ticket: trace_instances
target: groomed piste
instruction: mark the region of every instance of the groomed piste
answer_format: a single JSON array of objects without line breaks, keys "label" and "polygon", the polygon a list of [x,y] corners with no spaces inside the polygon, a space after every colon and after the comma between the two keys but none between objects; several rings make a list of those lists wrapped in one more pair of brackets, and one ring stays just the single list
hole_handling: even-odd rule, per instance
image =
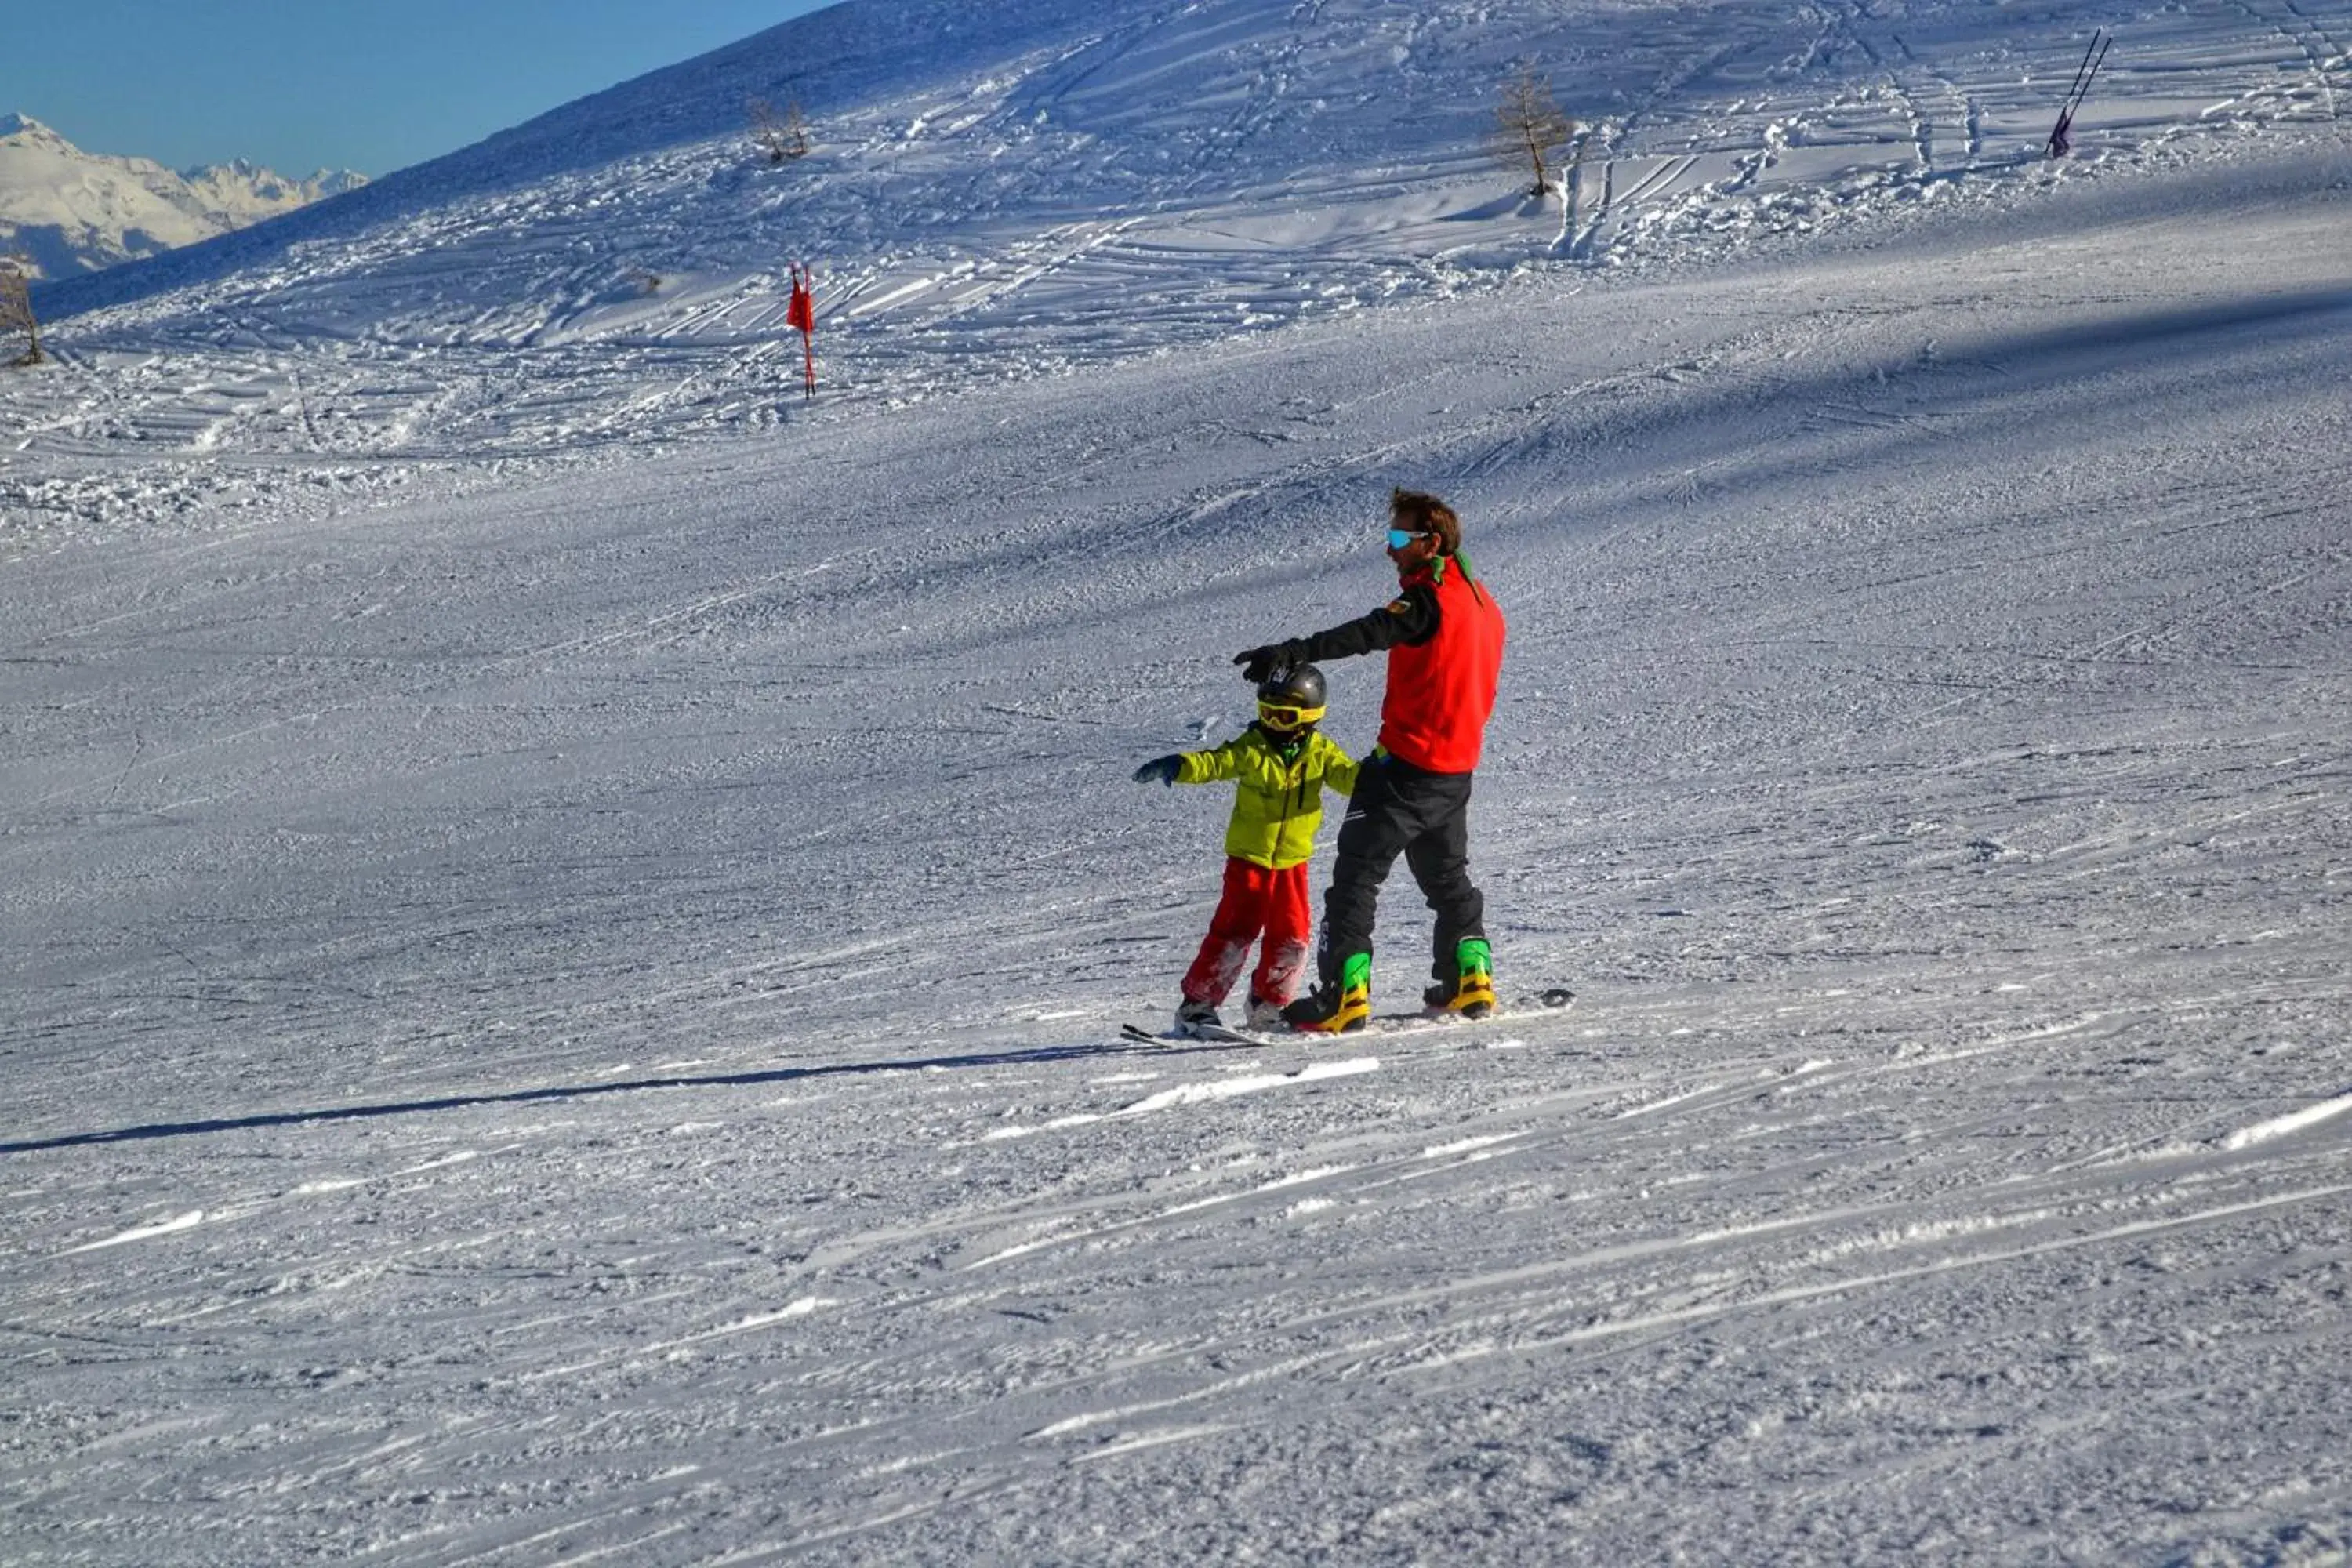
[{"label": "groomed piste", "polygon": [[[2344,963],[2352,895],[2352,7],[2339,3],[1778,5],[854,0],[255,230],[43,292],[47,366],[0,377],[0,1558],[39,1563],[2336,1563],[2352,1548],[2352,989]],[[1380,605],[1386,498],[1401,483],[1448,498],[1512,633],[1472,820],[1500,991],[1576,1002],[1467,1027],[1294,1043],[1151,1044],[1214,898],[1221,810],[1129,772],[1248,721],[1234,652]],[[1589,132],[1569,202],[1530,197],[1483,146],[1498,84],[1532,61]],[[1381,908],[1373,1006],[1419,996],[1428,918],[1401,873]],[[805,102],[816,149],[771,168],[741,131],[751,93]],[[1376,728],[1376,663],[1334,662],[1326,733],[1360,752]],[[2095,26],[2116,40],[2063,160],[2044,142]],[[818,397],[782,313],[800,261],[816,268]]]}]

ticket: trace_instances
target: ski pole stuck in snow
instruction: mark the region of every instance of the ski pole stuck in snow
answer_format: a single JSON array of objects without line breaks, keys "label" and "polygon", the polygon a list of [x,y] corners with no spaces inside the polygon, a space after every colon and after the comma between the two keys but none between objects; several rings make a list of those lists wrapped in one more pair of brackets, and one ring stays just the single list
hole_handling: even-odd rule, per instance
[{"label": "ski pole stuck in snow", "polygon": [[2103,63],[2114,37],[2096,28],[2062,105],[2061,112],[2045,145],[2046,156],[2055,159],[2068,156],[2072,147],[2071,133],[2073,119],[2082,105]]}]

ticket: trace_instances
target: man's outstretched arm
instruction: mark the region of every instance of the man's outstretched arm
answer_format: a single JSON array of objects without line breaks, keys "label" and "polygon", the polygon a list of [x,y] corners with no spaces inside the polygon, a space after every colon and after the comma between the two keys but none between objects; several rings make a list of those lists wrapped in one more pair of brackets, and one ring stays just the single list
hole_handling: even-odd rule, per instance
[{"label": "man's outstretched arm", "polygon": [[1439,610],[1435,591],[1425,584],[1403,589],[1391,603],[1361,616],[1307,637],[1246,649],[1234,658],[1247,679],[1259,684],[1303,663],[1358,656],[1426,641],[1438,628]]}]

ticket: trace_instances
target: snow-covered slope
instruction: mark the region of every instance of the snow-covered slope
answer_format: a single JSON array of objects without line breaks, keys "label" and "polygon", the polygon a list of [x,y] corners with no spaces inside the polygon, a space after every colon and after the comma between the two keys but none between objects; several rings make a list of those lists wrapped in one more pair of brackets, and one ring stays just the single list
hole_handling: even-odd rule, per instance
[{"label": "snow-covered slope", "polygon": [[[828,366],[845,384],[806,412],[743,279],[583,307],[527,326],[565,243],[728,240],[716,192],[756,186],[730,141],[646,146],[488,186],[61,321],[57,372],[6,382],[9,555],[0,563],[0,1542],[32,1562],[2338,1562],[2352,1548],[2352,149],[2336,109],[2352,15],[2298,7],[2048,8],[1926,5],[1818,12],[1808,55],[1764,7],[1547,7],[1596,59],[1651,58],[1655,89],[1598,168],[1591,226],[1495,206],[1500,179],[1433,131],[1377,181],[1309,189],[1281,128],[1294,91],[1237,53],[1289,26],[1318,98],[1368,101],[1400,71],[1361,43],[1383,16],[1485,70],[1502,6],[1009,8],[1075,117],[1100,82],[1175,118],[1164,181],[1132,174],[1151,130],[1096,121],[1097,165],[1016,137],[1007,110],[965,139],[912,67],[869,114],[926,128],[893,155],[879,135],[796,179],[828,216]],[[1504,988],[1578,990],[1568,1013],[1444,1032],[1225,1050],[1137,1047],[1118,1033],[1162,1014],[1216,886],[1224,799],[1139,787],[1135,763],[1232,729],[1247,710],[1229,657],[1379,602],[1389,486],[1418,484],[1461,505],[1514,634],[1489,759],[1480,772],[1473,865],[1490,900]],[[1969,109],[2116,26],[2116,91],[2082,118],[2084,158],[2022,163],[2039,130],[1917,167],[1921,137],[1875,120],[1824,170],[1803,150],[1932,68],[1967,86],[1923,122],[1930,157],[1966,142]],[[1754,177],[1678,189],[1676,139],[1798,83],[1749,125]],[[1426,913],[1401,879],[1382,904],[1377,1000],[1417,993]],[[1333,735],[1370,743],[1379,670],[1333,665]],[[1234,82],[1221,163],[1188,118]]]},{"label": "snow-covered slope", "polygon": [[[254,450],[299,455],[324,493],[382,484],[381,459],[494,452],[511,464],[771,426],[796,400],[801,359],[783,318],[790,260],[817,264],[825,383],[834,400],[905,401],[1344,310],[1489,289],[1518,267],[1644,272],[1775,246],[1872,244],[1912,220],[2043,199],[2067,184],[2202,166],[2303,141],[2340,146],[2347,7],[2338,4],[1796,6],[1742,0],[1624,8],[1510,0],[1401,5],[1385,1],[1036,0],[979,8],[944,0],[850,0],[266,226],[46,291],[63,366],[0,420],[28,455],[0,473],[0,500],[54,527],[81,526],[120,510],[125,450],[186,459],[141,467],[181,500],[238,499],[263,482],[218,455]],[[1549,70],[1564,105],[1591,124],[1573,214],[1528,203],[1484,150],[1498,83],[1529,61]],[[815,122],[817,152],[782,168],[757,158],[741,130],[747,98],[803,101]],[[2038,156],[2068,81],[2097,26],[2120,38],[2079,124],[2074,161]],[[95,457],[115,472],[106,486],[83,479]]]},{"label": "snow-covered slope", "polygon": [[23,255],[39,278],[64,279],[196,243],[365,184],[365,177],[350,172],[320,171],[299,181],[243,161],[173,173],[151,160],[92,154],[82,151],[49,127],[14,112],[0,118],[0,254]]}]

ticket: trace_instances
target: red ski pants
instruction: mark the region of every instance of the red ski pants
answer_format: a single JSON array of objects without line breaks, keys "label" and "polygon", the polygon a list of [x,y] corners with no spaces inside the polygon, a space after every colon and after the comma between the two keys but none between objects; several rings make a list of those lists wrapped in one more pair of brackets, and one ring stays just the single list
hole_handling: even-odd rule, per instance
[{"label": "red ski pants", "polygon": [[1255,995],[1280,1005],[1293,999],[1305,977],[1310,953],[1312,914],[1307,864],[1302,863],[1275,870],[1237,857],[1227,858],[1223,893],[1200,952],[1181,983],[1185,1000],[1220,1005],[1226,999],[1248,959],[1251,947],[1263,935],[1261,955],[1250,986]]}]

